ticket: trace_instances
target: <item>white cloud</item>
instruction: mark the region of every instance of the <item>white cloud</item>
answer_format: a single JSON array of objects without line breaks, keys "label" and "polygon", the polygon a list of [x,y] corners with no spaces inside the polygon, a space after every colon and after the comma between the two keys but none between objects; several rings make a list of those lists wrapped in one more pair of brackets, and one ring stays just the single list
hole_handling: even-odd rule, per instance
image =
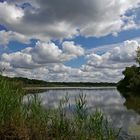
[{"label": "white cloud", "polygon": [[37,42],[36,47],[30,51],[31,54],[34,61],[41,64],[46,63],[59,63],[63,62],[76,58],[76,57],[84,55],[84,49],[78,45],[75,45],[74,42],[63,42],[62,46],[62,50],[57,46],[53,43],[47,42],[49,43],[43,43]]},{"label": "white cloud", "polygon": [[6,69],[7,70],[11,68],[10,65],[10,63],[6,62],[0,62],[0,70],[2,70]]},{"label": "white cloud", "polygon": [[[137,41],[133,40],[132,41],[126,40],[128,41],[125,41],[123,45],[118,47],[117,46],[113,48],[105,53],[101,55],[96,54],[93,52],[86,57],[89,59],[88,63],[89,65],[93,65],[102,67],[107,64],[111,67],[110,63],[111,64],[115,64],[118,65],[124,63],[128,63],[133,62],[131,63],[135,62],[136,53],[137,47],[138,49],[139,43]],[[114,68],[113,66],[112,68]]]},{"label": "white cloud", "polygon": [[16,6],[13,4],[9,4],[6,2],[1,3],[0,1],[0,21],[3,22],[10,24],[12,23],[13,25],[14,23],[18,24],[21,19],[24,15],[24,11],[20,8]]},{"label": "white cloud", "polygon": [[10,76],[19,76],[31,78],[40,79],[51,81],[71,81],[72,79],[76,80],[77,74],[81,72],[81,70],[79,69],[74,69],[63,64],[66,61],[68,61],[77,57],[84,55],[84,49],[78,45],[77,45],[73,42],[63,42],[62,44],[62,48],[61,50],[58,46],[51,42],[41,42],[39,40],[33,48],[29,47],[25,49],[20,51],[7,54],[8,53],[3,53],[0,58],[0,69],[5,68],[4,74]]},{"label": "white cloud", "polygon": [[88,60],[86,64],[82,66],[81,70],[82,69],[85,72],[89,72],[91,76],[92,75],[96,75],[98,80],[101,79],[99,80],[113,81],[117,81],[121,79],[122,77],[122,71],[126,68],[124,67],[130,66],[137,63],[135,63],[136,52],[137,48],[138,48],[139,44],[137,41],[133,40],[129,41],[130,40],[126,41],[125,41],[123,45],[114,47],[110,50],[101,55],[95,54],[93,51],[88,54],[87,57]]},{"label": "white cloud", "polygon": [[66,41],[62,43],[62,47],[64,52],[61,58],[65,58],[63,59],[68,58],[66,59],[77,58],[79,56],[83,56],[84,54],[84,50],[81,46],[77,45],[74,45],[76,44],[72,41]]},{"label": "white cloud", "polygon": [[[55,44],[50,42],[48,43],[44,43],[38,42],[34,48],[27,48],[19,52],[12,53],[8,54],[3,54],[1,57],[0,62],[0,66],[1,68],[5,67],[6,69],[5,74],[11,76],[19,76],[31,78],[40,79],[51,81],[67,81],[100,82],[115,82],[119,81],[122,77],[122,72],[125,68],[126,67],[135,64],[135,60],[134,59],[136,55],[135,50],[136,52],[137,46],[140,44],[136,41],[134,40],[128,41],[130,40],[123,42],[123,45],[118,45],[118,44],[110,50],[108,50],[104,53],[99,55],[93,52],[88,52],[88,55],[85,54],[85,55],[87,59],[87,63],[78,68],[73,68],[69,66],[64,66],[64,62],[69,60],[76,57],[75,56],[75,55],[79,56],[80,55],[78,54],[83,55],[83,53],[76,53],[75,51],[77,50],[82,50],[79,46],[71,47],[72,49],[71,51],[69,47],[68,48],[65,46],[72,44],[70,45],[74,45],[74,43],[72,42],[68,42],[62,43],[62,49],[59,49]],[[72,48],[76,48],[75,49],[74,53]],[[52,50],[53,51],[55,55],[52,54]],[[66,47],[68,49],[63,49]],[[38,49],[39,46],[39,51]],[[74,55],[72,54],[75,53]],[[35,57],[34,59],[32,58]]]},{"label": "white cloud", "polygon": [[66,42],[62,42],[64,43],[62,44],[64,52],[68,53],[69,54],[74,54],[78,56],[84,55],[84,49],[83,48],[79,46],[75,46],[74,42],[73,41],[69,42],[70,41],[64,41]]},{"label": "white cloud", "polygon": [[2,62],[6,62],[10,64],[12,67],[16,68],[20,67],[21,68],[32,68],[37,64],[32,61],[32,56],[28,54],[20,52],[15,52],[17,53],[5,54],[7,53],[2,54],[1,59]]},{"label": "white cloud", "polygon": [[60,58],[62,54],[62,50],[59,49],[58,46],[57,46],[53,43],[45,43],[37,42],[35,48],[30,51],[30,53],[32,56],[34,62],[40,63],[44,64],[42,63],[51,63],[56,62],[60,62],[63,61],[58,58]]},{"label": "white cloud", "polygon": [[68,61],[77,57],[80,56],[84,55],[84,49],[79,46],[80,45],[75,45],[74,42],[64,42],[62,45],[66,44],[64,45],[66,46],[62,48],[64,49],[59,49],[59,47],[55,45],[55,44],[51,42],[45,43],[38,41],[35,46],[34,48],[30,48],[30,47],[25,49],[18,52],[16,52],[8,54],[5,53],[1,55],[1,59],[0,60],[3,62],[9,62],[11,66],[15,67],[16,68],[27,68],[32,69],[36,67],[39,67],[44,66],[49,63],[61,63],[67,61]]},{"label": "white cloud", "polygon": [[130,40],[124,42],[124,46],[122,47],[115,47],[110,53],[110,59],[113,61],[128,62],[134,62],[135,60],[136,55],[136,51],[139,45],[137,41],[128,41]]},{"label": "white cloud", "polygon": [[16,41],[24,43],[29,43],[29,38],[28,38],[25,36],[19,33],[14,32],[10,31],[1,30],[0,33],[0,45],[6,45],[11,41]]}]

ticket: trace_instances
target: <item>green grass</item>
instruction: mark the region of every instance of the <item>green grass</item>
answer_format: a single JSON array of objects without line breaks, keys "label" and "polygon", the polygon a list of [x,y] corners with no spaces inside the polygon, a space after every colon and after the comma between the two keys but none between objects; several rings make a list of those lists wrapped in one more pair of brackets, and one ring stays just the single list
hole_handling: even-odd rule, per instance
[{"label": "green grass", "polygon": [[1,77],[0,78],[0,139],[4,140],[10,140],[8,139],[15,140],[117,140],[119,134],[119,130],[115,129],[109,124],[104,115],[100,111],[90,112],[90,114],[87,110],[86,103],[86,96],[82,94],[77,98],[75,100],[75,108],[69,116],[64,106],[69,106],[68,98],[64,97],[60,102],[57,108],[48,108],[46,109],[42,107],[41,103],[41,99],[35,95],[33,96],[32,100],[29,100],[27,104],[23,103],[23,99],[24,93],[23,91],[17,83],[11,82]]}]

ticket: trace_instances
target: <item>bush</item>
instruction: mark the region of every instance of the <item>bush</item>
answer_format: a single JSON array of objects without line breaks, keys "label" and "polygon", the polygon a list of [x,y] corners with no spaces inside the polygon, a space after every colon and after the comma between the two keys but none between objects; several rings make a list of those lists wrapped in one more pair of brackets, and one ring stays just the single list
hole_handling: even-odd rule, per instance
[{"label": "bush", "polygon": [[138,93],[139,90],[140,92],[140,67],[132,66],[133,67],[128,67],[123,71],[124,77],[124,79],[123,79],[119,82],[117,88],[118,86],[118,89],[122,92],[134,92]]}]

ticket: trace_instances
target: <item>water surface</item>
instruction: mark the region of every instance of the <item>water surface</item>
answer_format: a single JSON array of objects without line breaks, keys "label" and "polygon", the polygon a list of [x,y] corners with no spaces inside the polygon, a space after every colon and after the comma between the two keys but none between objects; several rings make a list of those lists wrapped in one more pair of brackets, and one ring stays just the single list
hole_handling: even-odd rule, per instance
[{"label": "water surface", "polygon": [[[61,99],[65,96],[67,95],[69,98],[70,106],[71,110],[74,106],[75,102],[75,98],[79,96],[79,94],[83,94],[86,95],[87,105],[87,107],[89,111],[98,109],[102,111],[107,117],[110,122],[112,122],[113,126],[115,127],[122,128],[122,132],[124,132],[128,134],[130,134],[129,129],[132,127],[140,124],[140,115],[132,109],[129,109],[125,106],[126,100],[116,89],[110,89],[104,88],[106,89],[95,89],[89,90],[85,89],[80,90],[80,89],[75,90],[71,89],[66,90],[62,89],[58,90],[49,90],[45,92],[40,93],[37,95],[41,98],[42,102],[42,105],[45,107],[49,107],[53,106],[56,107]],[[31,95],[26,95],[29,96]]]}]

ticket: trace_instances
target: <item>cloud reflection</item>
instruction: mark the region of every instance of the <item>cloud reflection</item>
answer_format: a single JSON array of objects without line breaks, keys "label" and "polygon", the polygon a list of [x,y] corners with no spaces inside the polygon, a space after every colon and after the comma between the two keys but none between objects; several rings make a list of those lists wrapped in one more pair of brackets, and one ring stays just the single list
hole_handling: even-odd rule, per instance
[{"label": "cloud reflection", "polygon": [[[67,95],[68,95],[70,105],[70,109],[73,109],[75,102],[75,98],[79,96],[79,94],[83,94],[86,95],[87,105],[88,111],[94,110],[98,109],[102,111],[112,123],[115,127],[120,127],[123,129],[121,130],[127,131],[129,127],[133,125],[138,123],[140,121],[140,117],[135,111],[131,110],[129,110],[124,106],[125,100],[116,89],[108,89],[104,90],[49,90],[45,92],[41,93],[38,94],[38,95],[42,102],[42,105],[45,107],[58,107],[56,106],[60,103],[58,102]],[[25,95],[24,101],[27,101],[27,97],[31,97],[31,95],[27,95],[26,97]],[[68,109],[67,106],[66,109]]]}]

